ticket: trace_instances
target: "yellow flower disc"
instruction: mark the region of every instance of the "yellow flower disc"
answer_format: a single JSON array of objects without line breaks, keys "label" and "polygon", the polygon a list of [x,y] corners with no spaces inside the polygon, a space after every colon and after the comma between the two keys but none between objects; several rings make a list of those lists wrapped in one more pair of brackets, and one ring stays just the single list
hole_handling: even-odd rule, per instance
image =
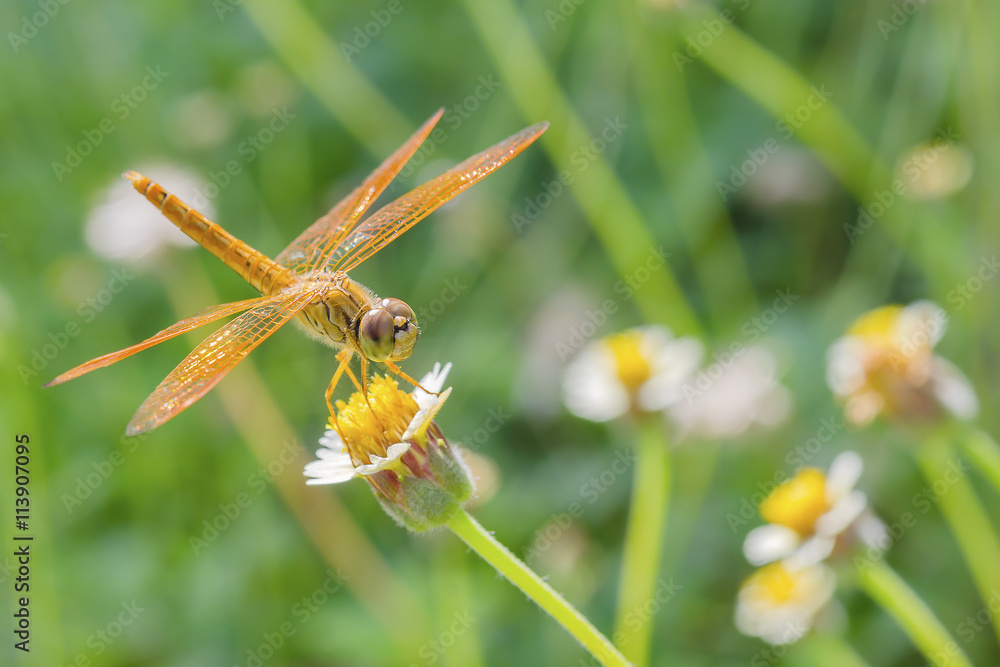
[{"label": "yellow flower disc", "polygon": [[776,607],[792,599],[800,579],[795,573],[788,570],[779,562],[762,567],[749,577],[744,583],[743,588],[752,590],[758,599],[765,598]]},{"label": "yellow flower disc", "polygon": [[651,377],[651,366],[640,348],[641,332],[634,330],[608,337],[605,341],[613,353],[616,363],[619,378],[625,387],[634,392]]},{"label": "yellow flower disc", "polygon": [[816,520],[830,509],[826,498],[825,477],[821,471],[813,468],[805,468],[794,477],[777,487],[764,501],[760,507],[760,514],[766,521],[787,526],[802,535],[807,535],[813,532]]}]

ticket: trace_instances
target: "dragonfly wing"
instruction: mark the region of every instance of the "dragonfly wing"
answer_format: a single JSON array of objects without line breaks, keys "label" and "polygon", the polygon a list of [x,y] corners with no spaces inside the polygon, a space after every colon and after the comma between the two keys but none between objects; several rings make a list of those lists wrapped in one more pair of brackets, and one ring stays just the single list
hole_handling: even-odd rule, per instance
[{"label": "dragonfly wing", "polygon": [[370,207],[426,139],[445,111],[442,107],[429,119],[398,149],[374,171],[347,197],[307,229],[276,257],[275,261],[299,273],[308,273],[326,264],[329,256],[356,226],[361,217]]},{"label": "dragonfly wing", "polygon": [[182,320],[161,331],[155,335],[133,346],[96,358],[60,375],[43,386],[47,387],[57,385],[79,377],[94,370],[108,366],[146,349],[184,333],[224,317],[242,312],[254,306],[276,300],[279,296],[267,296],[236,302],[221,304],[204,309],[193,316]]},{"label": "dragonfly wing", "polygon": [[211,335],[195,348],[160,384],[140,407],[127,427],[127,435],[134,435],[155,428],[181,412],[204,395],[251,351],[317,296],[312,290],[278,295],[246,312]]},{"label": "dragonfly wing", "polygon": [[361,224],[330,254],[326,266],[328,271],[349,271],[368,259],[408,229],[442,205],[513,158],[539,137],[548,128],[548,123],[539,123],[523,130],[488,149],[466,160],[440,176],[420,186],[374,213]]}]

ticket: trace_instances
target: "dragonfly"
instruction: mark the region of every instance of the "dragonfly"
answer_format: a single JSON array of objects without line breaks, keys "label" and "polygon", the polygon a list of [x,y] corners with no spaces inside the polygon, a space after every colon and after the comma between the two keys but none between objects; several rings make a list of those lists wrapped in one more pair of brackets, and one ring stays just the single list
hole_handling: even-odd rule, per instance
[{"label": "dragonfly", "polygon": [[[445,111],[441,108],[345,198],[298,236],[288,247],[272,259],[243,242],[145,176],[130,170],[122,175],[175,225],[261,293],[259,297],[211,306],[137,344],[94,359],[56,377],[44,386],[58,385],[114,363],[191,330],[232,315],[240,315],[207,337],[160,383],[138,409],[125,430],[129,436],[147,432],[168,421],[200,399],[257,346],[293,318],[309,336],[338,350],[338,367],[325,393],[328,408],[335,388],[344,373],[366,395],[369,362],[383,363],[389,371],[417,386],[417,382],[403,372],[396,363],[410,356],[420,332],[414,311],[402,299],[381,297],[347,275],[429,214],[522,152],[548,128],[546,121],[531,126],[486,149],[365,217],[367,211],[427,138]],[[359,357],[362,382],[358,382],[348,365],[355,354]]]}]

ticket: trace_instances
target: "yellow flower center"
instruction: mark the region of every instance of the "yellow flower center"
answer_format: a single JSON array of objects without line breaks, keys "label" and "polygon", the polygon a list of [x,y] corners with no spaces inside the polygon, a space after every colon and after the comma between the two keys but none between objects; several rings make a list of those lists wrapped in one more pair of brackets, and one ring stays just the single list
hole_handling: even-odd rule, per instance
[{"label": "yellow flower center", "polygon": [[371,463],[371,455],[385,457],[388,446],[399,441],[418,410],[418,405],[411,395],[399,389],[396,381],[388,377],[376,376],[369,381],[367,402],[361,392],[353,393],[347,403],[336,401],[337,415],[331,415],[330,426],[339,432],[350,454],[356,465]]},{"label": "yellow flower center", "polygon": [[887,346],[891,346],[894,329],[903,310],[901,305],[889,305],[868,312],[855,321],[847,332],[848,336],[858,336],[875,343],[881,343]]},{"label": "yellow flower center", "polygon": [[891,413],[921,410],[914,402],[913,387],[919,387],[926,377],[927,365],[933,354],[933,340],[928,331],[906,331],[900,329],[900,321],[905,309],[897,304],[876,309],[864,315],[855,322],[847,332],[847,336],[856,336],[864,341],[864,356],[859,360],[864,364],[865,381],[859,392],[873,392],[881,398],[887,412]]},{"label": "yellow flower center", "polygon": [[787,526],[801,535],[807,535],[813,532],[816,520],[830,509],[826,496],[825,477],[821,471],[813,468],[805,468],[794,477],[777,487],[764,501],[760,507],[760,514],[766,521]]},{"label": "yellow flower center", "polygon": [[752,588],[756,597],[765,598],[776,606],[789,602],[795,597],[795,589],[799,584],[801,578],[798,573],[789,571],[779,561],[760,568],[745,581],[744,588]]},{"label": "yellow flower center", "polygon": [[642,332],[632,330],[606,338],[605,342],[611,350],[614,356],[619,378],[626,388],[634,392],[651,377],[651,366],[640,348]]}]

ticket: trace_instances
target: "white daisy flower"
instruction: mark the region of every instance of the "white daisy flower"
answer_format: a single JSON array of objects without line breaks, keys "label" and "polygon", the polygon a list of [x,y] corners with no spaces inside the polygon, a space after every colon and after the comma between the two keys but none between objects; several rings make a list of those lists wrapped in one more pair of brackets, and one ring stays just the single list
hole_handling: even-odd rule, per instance
[{"label": "white daisy flower", "polygon": [[788,392],[778,379],[778,364],[773,354],[763,346],[753,346],[745,349],[726,366],[715,372],[713,367],[702,371],[685,385],[684,392],[685,398],[670,405],[667,410],[681,437],[689,434],[708,439],[728,439],[738,437],[754,424],[775,427],[783,423],[789,414],[791,399]]},{"label": "white daisy flower", "polygon": [[904,419],[939,416],[943,411],[965,420],[974,417],[978,411],[978,401],[970,382],[957,368],[934,353],[933,349],[946,330],[947,316],[941,308],[928,301],[920,301],[907,306],[887,306],[871,311],[857,320],[844,337],[834,342],[828,351],[827,381],[836,396],[845,402],[845,418],[855,425],[865,425],[881,415]]},{"label": "white daisy flower", "polygon": [[653,412],[662,410],[682,398],[682,387],[699,365],[703,351],[702,344],[691,338],[675,338],[667,327],[651,325],[629,330],[589,344],[567,365],[563,385],[567,408],[576,415],[592,421],[604,422],[630,412]]},{"label": "white daisy flower", "polygon": [[943,199],[959,191],[969,183],[974,173],[974,163],[971,151],[963,145],[939,138],[934,141],[920,144],[912,148],[901,156],[896,166],[896,177],[908,187],[905,193],[910,199],[927,200]]},{"label": "white daisy flower", "polygon": [[825,608],[832,598],[836,583],[835,575],[831,569],[821,564],[814,564],[795,570],[782,563],[773,563],[758,570],[744,582],[738,593],[734,621],[737,628],[743,634],[760,638],[773,645],[782,645],[794,643],[803,637],[813,625],[818,614]]},{"label": "white daisy flower", "polygon": [[[416,404],[416,409],[397,441],[386,446],[384,456],[376,451],[366,451],[368,463],[355,462],[363,458],[357,451],[353,457],[337,429],[328,429],[320,440],[322,448],[317,451],[317,460],[306,465],[304,474],[312,479],[306,480],[308,485],[332,484],[344,482],[360,476],[369,476],[381,471],[393,469],[411,447],[411,440],[425,434],[433,419],[450,394],[451,389],[441,392],[451,367],[450,362],[443,367],[437,362],[432,371],[425,375],[409,395]],[[370,394],[375,392],[374,385],[370,390]]]},{"label": "white daisy flower", "polygon": [[803,468],[796,476],[780,485],[760,504],[760,515],[769,523],[753,530],[747,535],[743,547],[744,555],[751,564],[758,566],[781,560],[793,568],[806,567],[822,561],[832,553],[838,538],[859,521],[867,507],[866,495],[854,488],[863,470],[863,461],[857,453],[848,451],[838,455],[831,464],[827,475],[814,468]]},{"label": "white daisy flower", "polygon": [[436,364],[433,370],[422,378],[411,393],[404,392],[392,378],[376,375],[368,382],[367,393],[355,392],[347,402],[337,401],[335,413],[330,416],[330,428],[320,442],[323,446],[317,453],[317,460],[307,464],[304,471],[309,485],[334,484],[361,477],[367,481],[385,511],[403,526],[415,531],[424,531],[447,523],[472,496],[473,486],[469,472],[458,451],[447,440],[434,418],[450,394],[451,388],[441,391],[451,366]]}]

